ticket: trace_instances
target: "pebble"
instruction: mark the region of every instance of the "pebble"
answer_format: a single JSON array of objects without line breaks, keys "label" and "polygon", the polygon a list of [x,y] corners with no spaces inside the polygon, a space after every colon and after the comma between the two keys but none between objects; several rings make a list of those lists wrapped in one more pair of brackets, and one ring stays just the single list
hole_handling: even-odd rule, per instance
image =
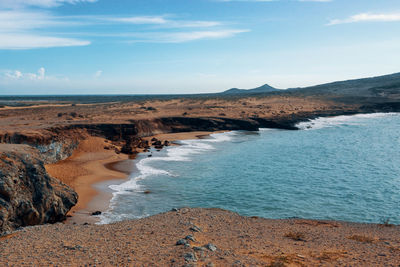
[{"label": "pebble", "polygon": [[185,260],[185,261],[192,262],[196,262],[197,260],[197,258],[195,254],[191,252],[184,254],[184,256],[183,256]]},{"label": "pebble", "polygon": [[176,244],[177,245],[184,245],[188,244],[188,241],[184,239],[181,239],[177,241]]},{"label": "pebble", "polygon": [[184,238],[187,240],[191,240],[190,241],[196,242],[196,240],[192,235],[188,235]]},{"label": "pebble", "polygon": [[194,225],[188,229],[192,230],[190,231],[197,232],[202,232],[201,228],[195,225]]},{"label": "pebble", "polygon": [[216,252],[217,248],[214,244],[210,243],[206,245],[205,244],[205,248],[209,249],[209,250],[214,252],[215,250]]}]

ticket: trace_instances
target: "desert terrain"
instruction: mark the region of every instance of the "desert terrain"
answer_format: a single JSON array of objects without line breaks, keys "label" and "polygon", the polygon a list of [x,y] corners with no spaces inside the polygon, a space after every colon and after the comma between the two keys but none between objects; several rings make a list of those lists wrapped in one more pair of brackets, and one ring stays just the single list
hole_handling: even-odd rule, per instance
[{"label": "desert terrain", "polygon": [[[372,81],[363,82],[358,92],[354,81],[350,82],[351,92],[342,83],[330,90],[318,87],[311,93],[309,88],[267,93],[228,95],[224,94],[181,96],[108,96],[10,97],[0,98],[0,230],[0,256],[2,265],[65,265],[188,266],[375,266],[398,266],[400,257],[399,228],[388,223],[380,225],[317,221],[295,219],[275,220],[242,217],[231,212],[213,209],[181,209],[143,219],[116,223],[109,225],[94,225],[96,219],[90,214],[107,209],[110,195],[98,192],[92,184],[112,179],[125,179],[134,167],[128,159],[152,147],[159,149],[173,144],[174,140],[199,137],[217,131],[244,130],[256,131],[260,128],[276,128],[296,130],[296,123],[316,117],[378,112],[400,112],[398,79],[394,79],[394,85],[379,87]],[[365,84],[370,82],[374,86],[366,89]],[[189,230],[197,225],[201,230]],[[183,245],[175,245],[181,238]],[[31,226],[46,223],[54,225]]]}]

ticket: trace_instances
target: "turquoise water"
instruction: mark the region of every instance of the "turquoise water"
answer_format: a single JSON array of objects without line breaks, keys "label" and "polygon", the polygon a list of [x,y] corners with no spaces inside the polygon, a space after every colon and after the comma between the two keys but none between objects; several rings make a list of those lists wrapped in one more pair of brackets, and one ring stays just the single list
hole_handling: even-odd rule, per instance
[{"label": "turquoise water", "polygon": [[[400,114],[371,114],[369,115],[343,116],[332,118],[323,118],[298,125],[304,130],[296,131],[274,130],[262,130],[258,132],[232,132],[212,135],[209,139],[180,141],[181,146],[170,147],[159,152],[153,151],[153,156],[142,155],[136,160],[138,171],[132,174],[130,180],[121,184],[111,186],[114,192],[109,211],[102,215],[102,223],[132,218],[138,218],[166,211],[174,207],[217,207],[237,212],[243,215],[271,218],[283,218],[294,217],[380,223],[390,218],[391,223],[400,224]],[[151,194],[143,194],[148,189]]]}]

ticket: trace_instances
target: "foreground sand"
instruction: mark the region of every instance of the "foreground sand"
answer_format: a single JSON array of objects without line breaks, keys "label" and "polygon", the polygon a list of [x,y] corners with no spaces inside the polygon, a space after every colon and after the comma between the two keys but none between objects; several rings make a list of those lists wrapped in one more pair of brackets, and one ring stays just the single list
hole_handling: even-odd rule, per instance
[{"label": "foreground sand", "polygon": [[[325,221],[316,221],[295,219],[281,220],[273,220],[254,217],[242,217],[234,213],[217,209],[192,209],[184,208],[177,211],[173,211],[138,220],[126,221],[108,225],[81,225],[61,224],[30,227],[0,239],[0,266],[12,265],[19,266],[23,265],[46,266],[52,265],[65,266],[81,266],[85,265],[108,266],[182,266],[186,263],[195,266],[369,266],[400,266],[400,227]],[[177,246],[175,242],[191,234],[196,241],[188,241],[190,246]],[[212,243],[217,248],[214,252],[202,246]],[[190,229],[196,226],[202,230],[196,233]]]}]

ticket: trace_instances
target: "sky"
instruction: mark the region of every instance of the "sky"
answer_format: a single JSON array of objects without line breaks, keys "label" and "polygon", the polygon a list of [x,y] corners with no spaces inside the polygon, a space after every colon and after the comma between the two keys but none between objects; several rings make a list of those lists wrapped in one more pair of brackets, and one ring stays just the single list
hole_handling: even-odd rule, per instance
[{"label": "sky", "polygon": [[400,0],[395,0],[0,0],[0,95],[83,94],[169,94],[218,92],[231,88],[253,88],[267,83],[278,88],[300,87],[347,79],[367,77],[400,72]]}]

